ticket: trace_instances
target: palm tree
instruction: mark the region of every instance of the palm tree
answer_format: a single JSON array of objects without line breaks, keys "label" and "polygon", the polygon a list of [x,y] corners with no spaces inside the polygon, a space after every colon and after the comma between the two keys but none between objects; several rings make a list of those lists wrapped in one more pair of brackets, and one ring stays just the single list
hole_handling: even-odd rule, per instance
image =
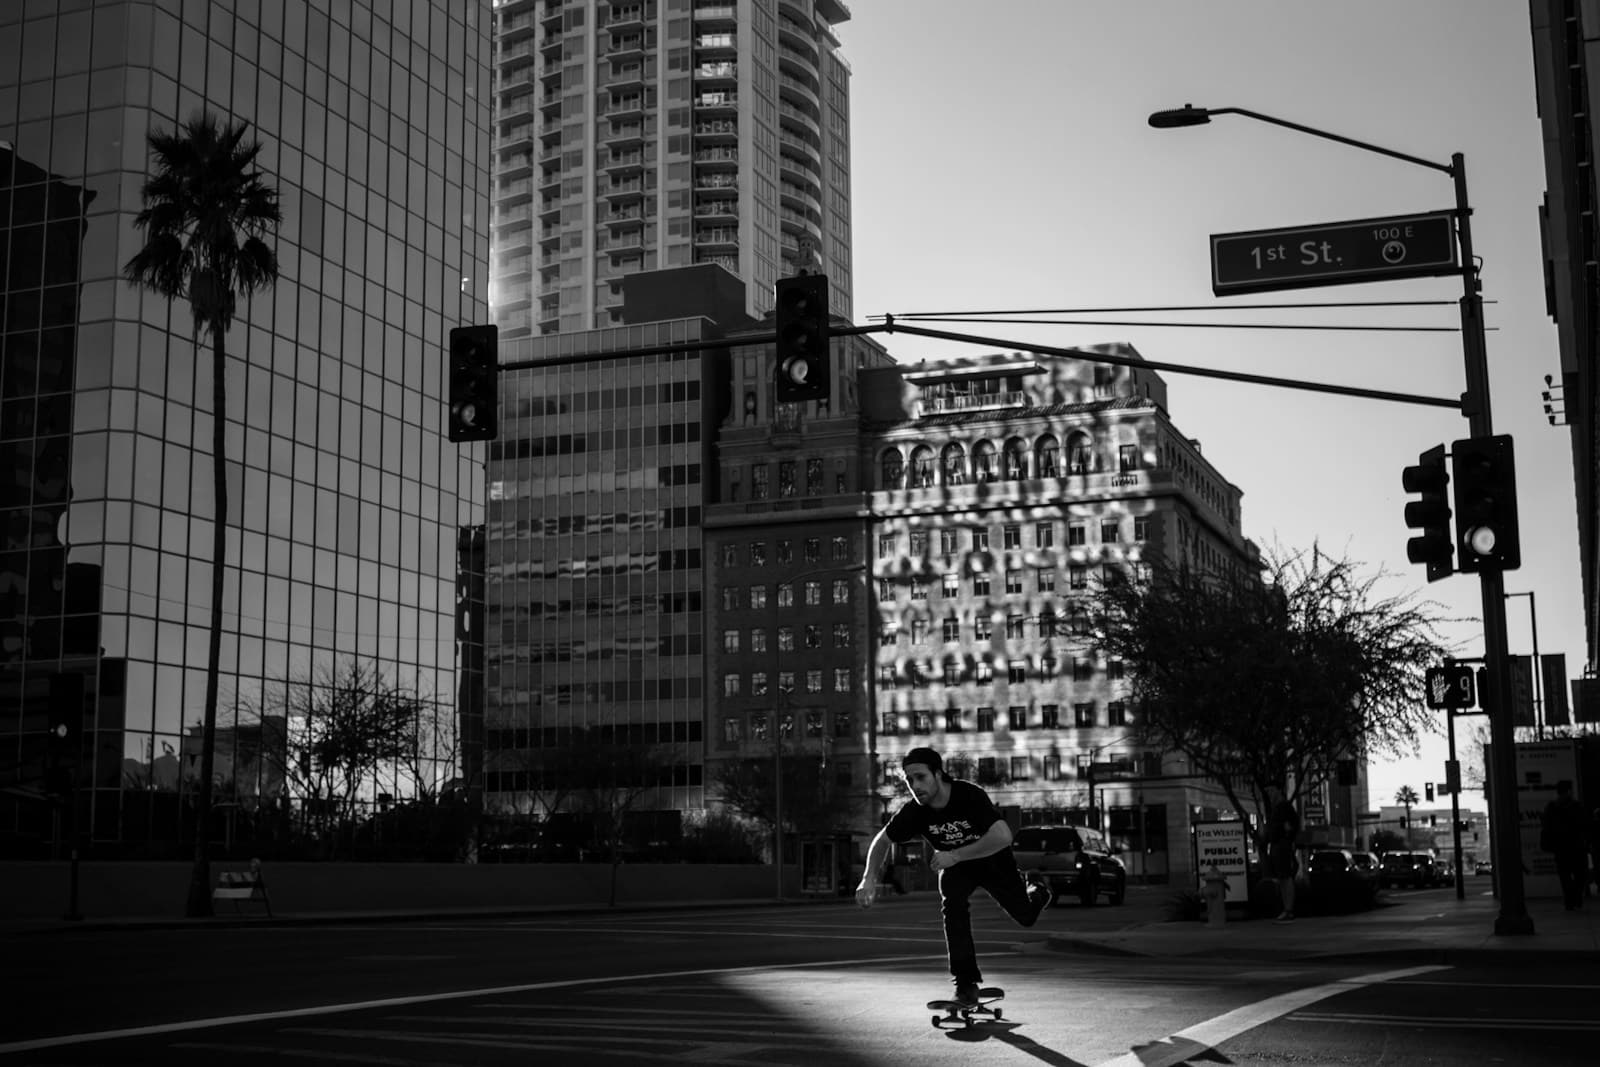
[{"label": "palm tree", "polygon": [[256,166],[260,143],[245,141],[248,122],[224,122],[204,111],[171,132],[152,131],[148,136],[153,168],[142,189],[143,207],[134,222],[144,235],[145,245],[123,266],[126,280],[169,299],[186,298],[192,311],[196,344],[205,333],[212,342],[213,555],[210,625],[202,740],[202,760],[196,812],[194,861],[185,914],[192,917],[211,914],[207,844],[212,797],[226,548],[227,496],[225,442],[226,407],[225,336],[233,320],[238,297],[271,286],[278,277],[277,259],[264,239],[282,222],[276,189],[265,182]]},{"label": "palm tree", "polygon": [[1403,835],[1409,845],[1411,824],[1410,813],[1412,806],[1418,803],[1420,797],[1408,784],[1398,790],[1395,796],[1396,803],[1401,804],[1405,809],[1404,827],[1405,831]]}]

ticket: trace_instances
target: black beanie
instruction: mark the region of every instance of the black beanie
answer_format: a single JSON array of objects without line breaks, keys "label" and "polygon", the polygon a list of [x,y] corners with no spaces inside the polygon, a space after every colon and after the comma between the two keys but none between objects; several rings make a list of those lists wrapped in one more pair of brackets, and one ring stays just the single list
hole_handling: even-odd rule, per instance
[{"label": "black beanie", "polygon": [[902,769],[909,764],[921,764],[927,766],[934,775],[943,775],[942,759],[936,751],[928,747],[918,747],[908,751],[901,761]]}]

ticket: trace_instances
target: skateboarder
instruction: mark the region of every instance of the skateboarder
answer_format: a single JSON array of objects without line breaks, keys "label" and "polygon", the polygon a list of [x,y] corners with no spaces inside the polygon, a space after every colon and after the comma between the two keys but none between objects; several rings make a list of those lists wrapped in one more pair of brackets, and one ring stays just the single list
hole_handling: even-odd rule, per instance
[{"label": "skateboarder", "polygon": [[1026,882],[1011,852],[1012,833],[984,790],[974,784],[950,778],[943,770],[941,756],[929,747],[913,748],[902,760],[902,773],[914,800],[903,805],[874,838],[868,850],[864,874],[855,894],[861,907],[871,906],[877,895],[878,873],[893,843],[904,843],[920,835],[935,848],[930,865],[938,872],[944,932],[956,1000],[977,1005],[982,979],[971,931],[969,896],[981,887],[1020,925],[1030,928],[1053,899],[1047,884]]}]

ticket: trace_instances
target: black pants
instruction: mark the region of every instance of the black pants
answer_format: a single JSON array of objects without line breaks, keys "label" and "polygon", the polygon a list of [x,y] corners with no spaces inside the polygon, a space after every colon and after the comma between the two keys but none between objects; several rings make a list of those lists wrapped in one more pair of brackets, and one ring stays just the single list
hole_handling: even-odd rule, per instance
[{"label": "black pants", "polygon": [[972,935],[969,897],[980,887],[1016,922],[1025,927],[1032,927],[1039,917],[1046,899],[1042,892],[1032,897],[1009,848],[991,856],[959,863],[940,872],[939,883],[944,933],[952,978],[956,984],[982,982]]},{"label": "black pants", "polygon": [[1555,865],[1564,900],[1564,906],[1570,910],[1583,906],[1584,888],[1587,875],[1587,856],[1584,851],[1577,849],[1565,849],[1554,853]]}]

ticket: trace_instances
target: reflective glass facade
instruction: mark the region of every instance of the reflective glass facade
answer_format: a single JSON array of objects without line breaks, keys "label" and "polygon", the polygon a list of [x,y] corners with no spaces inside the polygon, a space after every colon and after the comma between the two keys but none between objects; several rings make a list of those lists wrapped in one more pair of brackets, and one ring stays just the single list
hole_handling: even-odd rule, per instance
[{"label": "reflective glass facade", "polygon": [[[542,780],[578,728],[597,727],[607,739],[652,747],[665,767],[660,787],[638,800],[635,811],[703,809],[704,744],[702,486],[707,479],[711,395],[707,384],[712,355],[643,356],[502,372],[500,434],[490,453],[486,537],[486,614],[485,803],[492,813],[540,814]],[[705,320],[679,320],[501,344],[502,362],[635,349],[702,338]]]},{"label": "reflective glass facade", "polygon": [[830,308],[845,319],[852,315],[849,75],[834,29],[851,15],[839,0],[496,0],[495,147],[493,316],[506,337],[594,329],[623,321],[621,279],[635,272],[716,263],[746,283],[747,313],[758,318],[772,307],[773,282],[804,267],[821,271],[831,282]]},{"label": "reflective glass facade", "polygon": [[43,774],[50,677],[83,674],[91,714],[76,791],[80,830],[107,849],[157,854],[174,841],[197,772],[211,586],[211,353],[204,338],[197,351],[190,310],[119,280],[142,237],[132,224],[147,166],[147,135],[207,110],[252,123],[264,176],[279,190],[284,221],[275,243],[281,274],[276,287],[242,302],[227,341],[228,550],[216,769],[217,799],[245,817],[286,792],[261,755],[261,720],[288,686],[355,660],[426,701],[415,769],[388,768],[370,789],[403,796],[457,774],[457,532],[482,522],[483,449],[445,440],[442,340],[453,325],[487,321],[490,0],[126,0],[35,0],[0,5],[0,258],[4,268],[0,443],[0,758],[0,847],[21,853],[50,837],[49,807],[35,798]]}]

